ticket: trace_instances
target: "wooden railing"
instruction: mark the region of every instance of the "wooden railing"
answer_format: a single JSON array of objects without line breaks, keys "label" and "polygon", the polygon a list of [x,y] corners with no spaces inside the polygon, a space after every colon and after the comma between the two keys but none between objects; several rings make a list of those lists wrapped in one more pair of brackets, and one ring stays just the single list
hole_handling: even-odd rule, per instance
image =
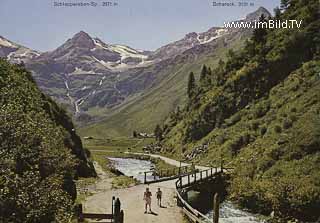
[{"label": "wooden railing", "polygon": [[79,204],[78,207],[78,222],[84,222],[84,219],[92,219],[103,220],[101,219],[111,220],[111,222],[116,223],[124,223],[124,213],[122,209],[121,211],[121,203],[118,197],[116,200],[114,196],[112,199],[112,213],[110,214],[91,213],[84,213],[83,210],[82,204]]},{"label": "wooden railing", "polygon": [[[145,171],[144,174],[144,184],[149,184],[163,181],[175,179],[179,178],[181,176],[186,176],[191,173],[192,173],[196,170],[195,169],[193,166],[189,165],[188,166],[184,166],[175,168],[167,169],[156,171],[157,170]],[[153,175],[153,180],[147,180],[147,176],[149,173],[152,177]]]},{"label": "wooden railing", "polygon": [[177,201],[178,205],[182,208],[187,217],[194,222],[199,223],[205,223],[212,222],[208,217],[200,212],[194,208],[188,203],[184,197],[184,194],[188,193],[183,189],[205,180],[207,179],[216,177],[218,173],[222,173],[222,172],[227,169],[214,167],[204,170],[203,170],[197,173],[195,172],[186,176],[182,177],[179,177],[175,184],[176,184],[176,189],[175,189],[177,197]]}]

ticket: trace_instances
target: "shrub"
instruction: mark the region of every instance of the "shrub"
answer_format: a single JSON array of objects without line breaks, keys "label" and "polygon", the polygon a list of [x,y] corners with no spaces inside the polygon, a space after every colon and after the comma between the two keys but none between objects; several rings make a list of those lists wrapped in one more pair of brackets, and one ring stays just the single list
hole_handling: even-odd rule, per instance
[{"label": "shrub", "polygon": [[297,110],[295,107],[293,109],[292,107],[290,111],[294,113],[298,111]]},{"label": "shrub", "polygon": [[258,107],[254,110],[254,118],[260,118],[264,116],[267,112],[269,110],[269,106],[265,105],[267,106],[262,106],[262,105]]},{"label": "shrub", "polygon": [[250,129],[254,131],[256,131],[259,127],[259,122],[255,121],[254,121],[250,124]]},{"label": "shrub", "polygon": [[231,121],[232,124],[234,124],[240,121],[241,120],[241,116],[239,114],[235,114],[237,115],[232,116]]},{"label": "shrub", "polygon": [[274,128],[275,133],[281,133],[282,130],[280,126],[278,125],[277,124]]},{"label": "shrub", "polygon": [[227,140],[226,139],[224,135],[220,135],[216,137],[216,141],[218,145],[220,145],[225,144],[223,143]]},{"label": "shrub", "polygon": [[245,134],[241,136],[242,146],[249,144],[251,139],[251,135],[249,133],[245,133]]},{"label": "shrub", "polygon": [[283,129],[289,129],[292,125],[292,121],[288,119],[285,119],[283,122],[282,127],[283,125]]},{"label": "shrub", "polygon": [[247,133],[244,134],[244,135],[236,137],[235,139],[228,143],[227,147],[231,152],[233,156],[237,154],[238,154],[241,149],[241,148],[250,143],[251,135]]},{"label": "shrub", "polygon": [[265,135],[266,131],[267,133],[267,129],[264,125],[262,128],[261,126],[260,132],[261,136]]},{"label": "shrub", "polygon": [[293,122],[297,121],[297,119],[296,115],[292,114],[290,116],[289,114],[289,119]]}]

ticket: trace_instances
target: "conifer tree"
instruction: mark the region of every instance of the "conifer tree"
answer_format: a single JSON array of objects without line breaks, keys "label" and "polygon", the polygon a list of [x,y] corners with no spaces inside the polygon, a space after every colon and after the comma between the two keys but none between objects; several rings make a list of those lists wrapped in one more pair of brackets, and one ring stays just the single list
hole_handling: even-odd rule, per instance
[{"label": "conifer tree", "polygon": [[262,23],[267,21],[264,15],[262,14],[259,19],[260,24],[258,28],[255,29],[253,33],[252,40],[256,43],[264,43],[266,39],[267,32],[266,27],[263,27]]},{"label": "conifer tree", "polygon": [[281,11],[279,7],[277,7],[274,9],[275,19],[279,19],[281,15]]},{"label": "conifer tree", "polygon": [[202,83],[206,81],[207,73],[208,75],[208,70],[206,66],[207,65],[203,65],[200,76],[200,83]]},{"label": "conifer tree", "polygon": [[154,133],[156,140],[161,141],[162,139],[163,132],[159,124],[157,124],[155,129],[154,132]]},{"label": "conifer tree", "polygon": [[134,129],[133,133],[133,137],[136,138],[137,138],[138,135],[136,131]]},{"label": "conifer tree", "polygon": [[290,0],[281,0],[280,6],[281,10],[286,10],[288,8]]},{"label": "conifer tree", "polygon": [[191,71],[189,75],[188,84],[187,93],[189,98],[192,98],[193,94],[194,95],[196,87],[194,73],[192,72]]}]

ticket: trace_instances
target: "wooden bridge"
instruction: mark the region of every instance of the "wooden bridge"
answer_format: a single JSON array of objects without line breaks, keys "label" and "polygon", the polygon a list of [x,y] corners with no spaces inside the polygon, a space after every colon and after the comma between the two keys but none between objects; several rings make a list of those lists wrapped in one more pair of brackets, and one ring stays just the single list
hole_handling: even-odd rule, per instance
[{"label": "wooden bridge", "polygon": [[197,184],[202,183],[207,180],[216,178],[219,175],[223,173],[223,168],[221,168],[213,167],[208,169],[193,173],[194,174],[189,174],[186,176],[182,176],[176,181],[175,186],[175,190],[177,198],[177,203],[182,209],[184,213],[188,218],[194,222],[199,223],[207,223],[214,222],[202,213],[194,208],[188,203],[186,194],[189,188],[196,185]]},{"label": "wooden bridge", "polygon": [[[227,168],[223,166],[223,162],[220,167],[211,167],[195,166],[158,155],[154,154],[130,153],[128,154],[143,155],[149,156],[155,158],[159,158],[163,160],[167,163],[176,166],[176,168],[172,168],[169,170],[157,171],[153,170],[144,172],[144,184],[150,184],[165,181],[172,181],[172,187],[176,189],[175,190],[177,201],[177,205],[181,207],[186,216],[193,222],[200,223],[212,223],[210,222],[218,223],[219,219],[219,194],[215,191],[214,202],[214,215],[212,220],[205,215],[191,206],[188,202],[187,194],[188,190],[195,189],[193,188],[201,187],[207,183],[209,183],[211,189],[216,188],[220,185],[214,183],[219,182],[220,177],[225,173],[231,172],[234,168]],[[119,220],[123,220],[123,211]],[[90,213],[89,215],[85,215],[82,217],[89,216],[90,218]],[[146,178],[151,175],[152,177]],[[178,179],[175,182],[174,179]],[[121,210],[118,207],[117,210]],[[110,217],[109,215],[105,217]]]},{"label": "wooden bridge", "polygon": [[[217,193],[215,196],[214,207],[215,207],[213,219],[210,218],[194,208],[188,203],[187,196],[187,192],[190,188],[195,187],[200,184],[204,183],[210,180],[213,180],[220,176],[224,173],[228,172],[232,170],[232,168],[226,168],[221,165],[220,167],[201,167],[201,169],[198,169],[193,166],[189,165],[190,166],[179,166],[178,170],[174,169],[168,172],[164,175],[155,171],[149,171],[145,172],[144,184],[148,184],[176,179],[178,179],[175,183],[175,191],[177,199],[177,203],[182,209],[185,215],[192,221],[198,223],[205,223],[218,222],[219,216],[219,196]],[[154,178],[148,181],[146,176],[151,173]]]}]

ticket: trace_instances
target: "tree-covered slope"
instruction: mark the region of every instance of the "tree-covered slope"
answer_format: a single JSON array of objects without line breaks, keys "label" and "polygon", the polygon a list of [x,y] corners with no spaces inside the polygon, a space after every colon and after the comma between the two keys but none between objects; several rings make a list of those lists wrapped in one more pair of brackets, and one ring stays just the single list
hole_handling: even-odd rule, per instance
[{"label": "tree-covered slope", "polygon": [[189,99],[184,109],[171,115],[163,125],[165,135],[162,151],[173,156],[179,156],[183,155],[184,159],[211,164],[219,164],[222,159],[227,164],[235,167],[231,180],[230,195],[242,205],[266,214],[274,212],[275,216],[286,218],[294,218],[307,221],[314,221],[319,218],[320,194],[320,87],[319,36],[320,24],[318,14],[319,2],[314,0],[306,1],[298,0],[284,1],[282,12],[277,11],[275,19],[295,19],[303,21],[301,29],[255,29],[253,36],[245,45],[244,49],[236,52],[230,51],[225,61],[220,61],[219,65],[213,69],[203,68],[201,72],[201,79],[194,84],[189,84]]},{"label": "tree-covered slope", "polygon": [[76,195],[75,185],[73,181],[76,176],[94,176],[95,172],[90,162],[88,161],[80,139],[76,134],[72,123],[67,114],[50,99],[40,92],[31,75],[22,65],[12,65],[4,60],[0,60],[0,180],[0,222],[68,222],[72,214],[73,202]]}]

